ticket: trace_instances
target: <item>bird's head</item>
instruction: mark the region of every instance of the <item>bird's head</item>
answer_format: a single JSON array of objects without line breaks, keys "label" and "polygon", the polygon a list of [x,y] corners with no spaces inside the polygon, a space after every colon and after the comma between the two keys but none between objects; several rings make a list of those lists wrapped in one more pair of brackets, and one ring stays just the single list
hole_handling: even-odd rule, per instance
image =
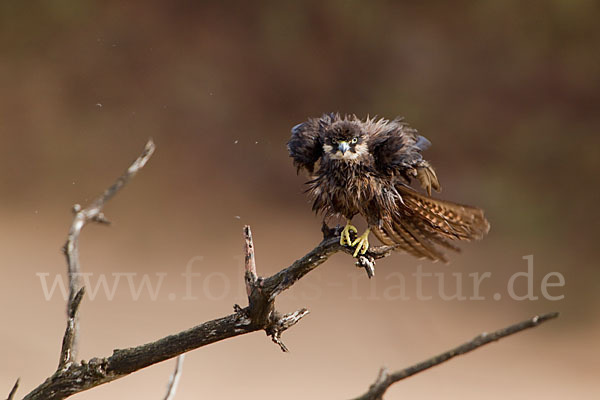
[{"label": "bird's head", "polygon": [[323,152],[331,159],[350,161],[359,161],[367,156],[368,150],[364,134],[359,123],[352,121],[342,120],[332,124],[325,129],[323,137]]}]

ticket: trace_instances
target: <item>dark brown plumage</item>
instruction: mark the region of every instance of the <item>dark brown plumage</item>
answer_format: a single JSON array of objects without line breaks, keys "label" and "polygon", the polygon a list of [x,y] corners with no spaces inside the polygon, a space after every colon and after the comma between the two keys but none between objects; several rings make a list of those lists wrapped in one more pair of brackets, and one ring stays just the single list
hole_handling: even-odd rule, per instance
[{"label": "dark brown plumage", "polygon": [[[381,242],[387,245],[396,245],[398,249],[418,257],[446,261],[443,253],[439,250],[439,246],[457,250],[447,239],[469,240],[482,238],[489,231],[489,225],[481,209],[431,198],[431,190],[441,190],[436,173],[430,164],[422,158],[421,152],[430,146],[430,142],[401,119],[390,121],[383,119],[376,120],[368,118],[363,122],[353,115],[326,114],[318,118],[313,118],[292,128],[292,134],[288,144],[289,153],[298,169],[305,169],[311,176],[307,191],[313,201],[313,210],[322,213],[325,219],[336,216],[344,216],[348,222],[340,240],[342,244],[356,246],[355,256],[366,251],[368,247],[368,235],[371,230]],[[370,229],[351,243],[349,232],[357,230],[349,222],[357,213],[365,217]],[[413,179],[417,179],[428,194],[420,194],[409,186]]]}]

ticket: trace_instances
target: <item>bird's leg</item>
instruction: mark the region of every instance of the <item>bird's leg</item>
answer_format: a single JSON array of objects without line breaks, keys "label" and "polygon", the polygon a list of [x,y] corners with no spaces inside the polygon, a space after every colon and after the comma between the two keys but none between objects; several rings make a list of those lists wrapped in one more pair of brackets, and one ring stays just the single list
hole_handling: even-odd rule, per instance
[{"label": "bird's leg", "polygon": [[357,257],[358,254],[365,254],[369,248],[369,244],[368,237],[371,229],[367,229],[362,235],[355,239],[355,241],[350,245],[352,246],[356,246],[355,250],[353,254],[353,257]]},{"label": "bird's leg", "polygon": [[352,242],[350,237],[350,233],[351,231],[355,233],[357,233],[357,228],[352,225],[351,226],[351,222],[348,218],[346,226],[344,228],[341,233],[340,240],[340,245],[344,246],[345,245],[352,246]]}]

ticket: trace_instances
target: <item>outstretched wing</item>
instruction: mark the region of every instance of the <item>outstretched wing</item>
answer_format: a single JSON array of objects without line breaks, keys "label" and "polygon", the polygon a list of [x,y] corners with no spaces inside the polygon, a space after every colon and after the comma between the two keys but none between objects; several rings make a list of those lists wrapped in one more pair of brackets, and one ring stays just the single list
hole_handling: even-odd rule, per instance
[{"label": "outstretched wing", "polygon": [[481,209],[446,201],[434,199],[420,194],[403,185],[397,185],[397,189],[400,196],[396,206],[397,212],[391,214],[383,220],[380,226],[373,227],[373,232],[383,244],[395,245],[409,253],[420,258],[426,258],[433,260],[447,261],[444,255],[436,246],[440,246],[457,251],[459,250],[447,240],[480,240],[489,230],[490,226]]},{"label": "outstretched wing", "polygon": [[421,152],[432,145],[425,137],[418,135],[417,131],[401,119],[391,121],[383,120],[376,121],[367,119],[364,126],[369,134],[369,149],[374,158],[376,168],[381,172],[388,175],[399,175],[409,182],[413,178],[417,178],[430,196],[432,187],[438,192],[441,188],[437,176],[432,166],[422,158]]},{"label": "outstretched wing", "polygon": [[409,182],[413,178],[417,178],[429,196],[418,193],[397,180],[395,186],[398,196],[393,208],[378,226],[372,226],[373,232],[383,244],[394,245],[416,257],[447,261],[439,247],[458,250],[449,240],[479,240],[489,231],[489,224],[481,209],[446,201],[431,198],[431,189],[441,190],[436,173],[430,164],[422,158],[421,152],[432,144],[402,120],[398,119],[390,122],[383,120],[366,120],[365,129],[369,136],[369,150],[374,158],[375,168],[380,172],[391,177],[398,176]]}]

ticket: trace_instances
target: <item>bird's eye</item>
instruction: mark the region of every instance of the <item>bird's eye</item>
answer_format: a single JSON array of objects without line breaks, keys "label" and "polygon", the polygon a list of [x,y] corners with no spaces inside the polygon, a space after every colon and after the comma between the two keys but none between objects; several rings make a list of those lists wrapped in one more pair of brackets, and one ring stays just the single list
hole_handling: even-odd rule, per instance
[{"label": "bird's eye", "polygon": [[332,139],[332,144],[336,145],[338,143],[336,139]]},{"label": "bird's eye", "polygon": [[358,137],[357,139],[356,137],[352,139],[351,142],[352,144],[356,144],[358,141]]}]

